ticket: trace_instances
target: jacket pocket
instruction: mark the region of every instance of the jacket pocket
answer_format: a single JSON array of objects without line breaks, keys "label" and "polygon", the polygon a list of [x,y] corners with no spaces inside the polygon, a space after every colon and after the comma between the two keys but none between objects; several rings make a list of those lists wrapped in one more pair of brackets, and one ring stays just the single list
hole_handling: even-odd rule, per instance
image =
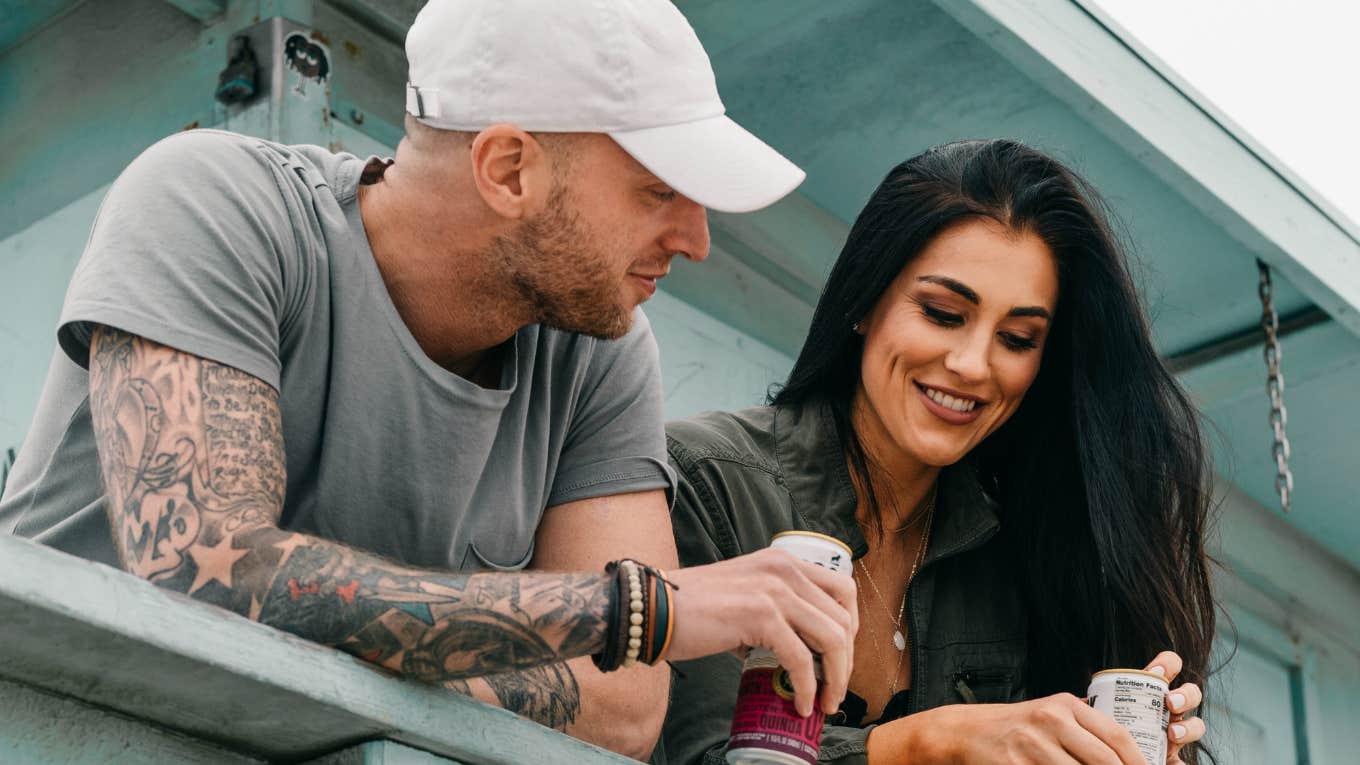
[{"label": "jacket pocket", "polygon": [[962,702],[971,704],[982,703],[1004,703],[1010,701],[1015,678],[1015,674],[1010,668],[966,668],[952,674],[950,679],[955,691]]}]

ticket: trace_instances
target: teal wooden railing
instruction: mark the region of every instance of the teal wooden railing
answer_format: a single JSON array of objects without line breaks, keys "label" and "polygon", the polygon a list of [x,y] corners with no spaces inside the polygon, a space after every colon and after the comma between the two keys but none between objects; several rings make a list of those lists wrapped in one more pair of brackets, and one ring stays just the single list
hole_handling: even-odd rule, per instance
[{"label": "teal wooden railing", "polygon": [[288,762],[327,765],[428,765],[451,762],[466,765],[587,765],[634,762],[455,693],[390,676],[352,657],[159,588],[117,570],[69,556],[24,539],[0,534],[0,763],[61,763],[65,765]]}]

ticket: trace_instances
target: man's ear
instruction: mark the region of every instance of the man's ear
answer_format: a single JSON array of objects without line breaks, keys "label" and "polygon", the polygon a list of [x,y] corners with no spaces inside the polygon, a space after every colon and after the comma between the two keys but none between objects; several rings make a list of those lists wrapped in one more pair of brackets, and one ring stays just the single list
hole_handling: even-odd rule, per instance
[{"label": "man's ear", "polygon": [[511,124],[497,124],[484,129],[473,140],[470,147],[471,170],[476,188],[487,205],[498,214],[508,219],[519,219],[533,216],[546,207],[552,188],[553,176],[550,157],[539,142],[527,132]]}]

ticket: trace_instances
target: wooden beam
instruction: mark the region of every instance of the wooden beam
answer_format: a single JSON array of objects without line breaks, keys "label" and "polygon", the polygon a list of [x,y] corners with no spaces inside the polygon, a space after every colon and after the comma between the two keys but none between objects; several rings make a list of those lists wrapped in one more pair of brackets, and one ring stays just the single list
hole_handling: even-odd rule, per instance
[{"label": "wooden beam", "polygon": [[[1264,330],[1258,325],[1242,329],[1229,335],[1220,337],[1165,357],[1166,362],[1173,373],[1181,375],[1191,370],[1244,351],[1256,351],[1259,356],[1265,342]],[[1314,306],[1292,314],[1280,317],[1277,337],[1281,340],[1316,325],[1330,321],[1330,315]]]},{"label": "wooden beam", "polygon": [[294,761],[337,751],[358,741],[387,738],[470,765],[626,763],[626,759],[445,689],[398,679],[352,657],[162,589],[117,570],[76,558],[21,538],[0,533],[0,679],[49,691],[264,759]]},{"label": "wooden beam", "polygon": [[1092,14],[1072,0],[932,0],[939,6],[1143,163],[1254,254],[1279,270],[1287,279],[1352,333],[1360,334],[1360,240],[1323,207],[1187,93],[1166,78]]},{"label": "wooden beam", "polygon": [[[1227,353],[1215,353],[1212,359],[1199,359],[1197,363],[1185,363],[1193,360],[1181,356],[1176,374],[1181,382],[1202,406],[1227,407],[1245,397],[1256,397],[1266,406],[1266,367],[1263,358],[1263,335],[1257,330],[1253,342],[1241,342]],[[1360,344],[1348,330],[1333,321],[1315,321],[1316,314],[1309,312],[1299,316],[1297,325],[1292,327],[1282,322],[1282,329],[1290,327],[1288,341],[1283,344],[1281,363],[1286,384],[1330,374],[1360,363],[1356,350]],[[1262,434],[1266,433],[1265,415],[1266,409],[1262,409]],[[1286,403],[1290,398],[1290,391],[1285,391]],[[1171,359],[1174,367],[1178,359]]]},{"label": "wooden beam", "polygon": [[25,685],[0,680],[0,763],[62,763],[66,765],[103,765],[114,762],[124,765],[162,765],[167,762],[188,765],[264,765],[263,761],[235,753],[210,743],[188,737],[62,696],[37,690]]},{"label": "wooden beam", "polygon": [[1216,570],[1216,577],[1229,603],[1248,610],[1288,633],[1304,624],[1360,659],[1360,572],[1304,535],[1286,520],[1266,508],[1219,475],[1214,493],[1221,501],[1210,554],[1224,565]]},{"label": "wooden beam", "polygon": [[226,8],[227,0],[166,0],[167,3],[196,19],[205,25],[219,17],[223,14]]}]

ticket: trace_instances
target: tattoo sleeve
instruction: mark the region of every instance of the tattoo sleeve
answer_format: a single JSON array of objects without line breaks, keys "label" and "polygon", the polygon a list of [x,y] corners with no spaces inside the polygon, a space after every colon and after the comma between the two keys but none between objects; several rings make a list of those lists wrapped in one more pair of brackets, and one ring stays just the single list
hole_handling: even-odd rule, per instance
[{"label": "tattoo sleeve", "polygon": [[90,360],[91,412],[113,534],[124,568],[155,583],[315,641],[331,645],[406,676],[455,686],[469,678],[497,675],[488,682],[504,706],[558,727],[570,723],[579,702],[575,681],[562,661],[598,651],[603,646],[607,601],[604,577],[585,574],[453,574],[413,569],[321,539],[277,528],[287,482],[281,422],[275,389],[245,373],[105,326],[95,330]]},{"label": "tattoo sleeve", "polygon": [[489,675],[479,679],[451,681],[445,685],[453,690],[496,705],[549,727],[564,731],[576,721],[581,707],[580,687],[568,663],[563,662],[545,665],[526,670]]}]

